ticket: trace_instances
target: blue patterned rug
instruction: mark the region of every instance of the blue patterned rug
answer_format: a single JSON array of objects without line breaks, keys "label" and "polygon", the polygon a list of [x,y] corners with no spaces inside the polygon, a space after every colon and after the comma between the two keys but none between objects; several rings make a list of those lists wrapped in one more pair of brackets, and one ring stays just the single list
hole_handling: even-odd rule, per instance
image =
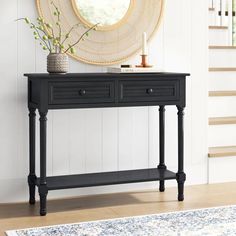
[{"label": "blue patterned rug", "polygon": [[169,213],[132,217],[122,218],[110,220],[95,221],[73,224],[59,225],[47,227],[25,229],[10,231],[6,232],[8,236],[144,236],[146,235],[153,236],[227,236],[236,235],[236,206],[229,206],[227,207],[212,208],[204,209]]}]

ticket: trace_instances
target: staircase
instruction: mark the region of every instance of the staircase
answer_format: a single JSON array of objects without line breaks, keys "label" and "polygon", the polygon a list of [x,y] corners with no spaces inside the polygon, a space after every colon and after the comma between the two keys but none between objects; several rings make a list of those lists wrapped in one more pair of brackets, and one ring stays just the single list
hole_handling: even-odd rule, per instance
[{"label": "staircase", "polygon": [[209,128],[208,136],[209,150],[208,154],[209,162],[209,183],[213,183],[231,181],[236,181],[236,47],[234,46],[234,37],[235,13],[234,11],[236,0],[209,0],[209,72]]}]

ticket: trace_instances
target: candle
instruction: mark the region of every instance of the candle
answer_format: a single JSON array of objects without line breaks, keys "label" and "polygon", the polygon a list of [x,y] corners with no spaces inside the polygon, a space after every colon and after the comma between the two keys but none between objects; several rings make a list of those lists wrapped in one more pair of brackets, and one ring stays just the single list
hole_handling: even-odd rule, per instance
[{"label": "candle", "polygon": [[146,32],[143,32],[142,43],[142,55],[147,55],[147,37]]}]

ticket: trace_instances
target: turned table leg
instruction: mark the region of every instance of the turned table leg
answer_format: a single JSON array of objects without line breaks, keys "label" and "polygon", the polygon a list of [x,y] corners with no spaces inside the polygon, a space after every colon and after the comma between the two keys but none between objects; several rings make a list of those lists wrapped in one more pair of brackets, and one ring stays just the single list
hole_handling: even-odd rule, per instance
[{"label": "turned table leg", "polygon": [[184,111],[184,107],[177,106],[178,112],[178,171],[176,175],[176,177],[178,184],[178,199],[179,201],[183,201],[184,199],[184,183],[186,179],[186,175],[184,172],[184,130],[183,123]]},{"label": "turned table leg", "polygon": [[[165,106],[160,106],[159,109],[159,162],[158,169],[166,169],[165,160]],[[165,190],[165,184],[164,180],[160,180],[159,186],[159,190],[160,192],[164,192]]]},{"label": "turned table leg", "polygon": [[29,173],[28,177],[29,195],[29,203],[31,204],[35,204],[35,190],[36,183],[35,164],[35,124],[36,112],[35,114],[36,109],[34,108],[29,108]]},{"label": "turned table leg", "polygon": [[40,205],[40,215],[42,216],[46,215],[47,212],[46,207],[47,196],[48,192],[46,176],[46,145],[47,121],[47,112],[39,112],[40,114],[40,158],[40,181],[39,185]]}]

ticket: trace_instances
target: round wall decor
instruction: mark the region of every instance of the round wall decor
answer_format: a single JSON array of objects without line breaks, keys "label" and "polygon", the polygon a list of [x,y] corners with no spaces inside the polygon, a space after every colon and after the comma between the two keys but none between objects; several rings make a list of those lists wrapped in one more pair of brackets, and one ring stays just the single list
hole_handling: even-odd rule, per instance
[{"label": "round wall decor", "polygon": [[[71,57],[86,63],[98,65],[108,65],[121,63],[139,51],[142,45],[142,33],[147,32],[147,38],[150,38],[158,28],[163,14],[164,0],[107,0],[54,0],[53,2],[57,5],[61,12],[61,23],[62,31],[67,32],[76,24],[81,23],[72,33],[68,43],[71,44],[76,41],[86,29],[88,27],[100,20],[101,22],[96,31],[91,31],[89,35],[85,40],[80,42],[76,47],[76,53]],[[55,32],[58,28],[55,24],[56,20],[53,7],[50,0],[36,0],[39,15],[44,18],[46,22],[52,23]]]}]

